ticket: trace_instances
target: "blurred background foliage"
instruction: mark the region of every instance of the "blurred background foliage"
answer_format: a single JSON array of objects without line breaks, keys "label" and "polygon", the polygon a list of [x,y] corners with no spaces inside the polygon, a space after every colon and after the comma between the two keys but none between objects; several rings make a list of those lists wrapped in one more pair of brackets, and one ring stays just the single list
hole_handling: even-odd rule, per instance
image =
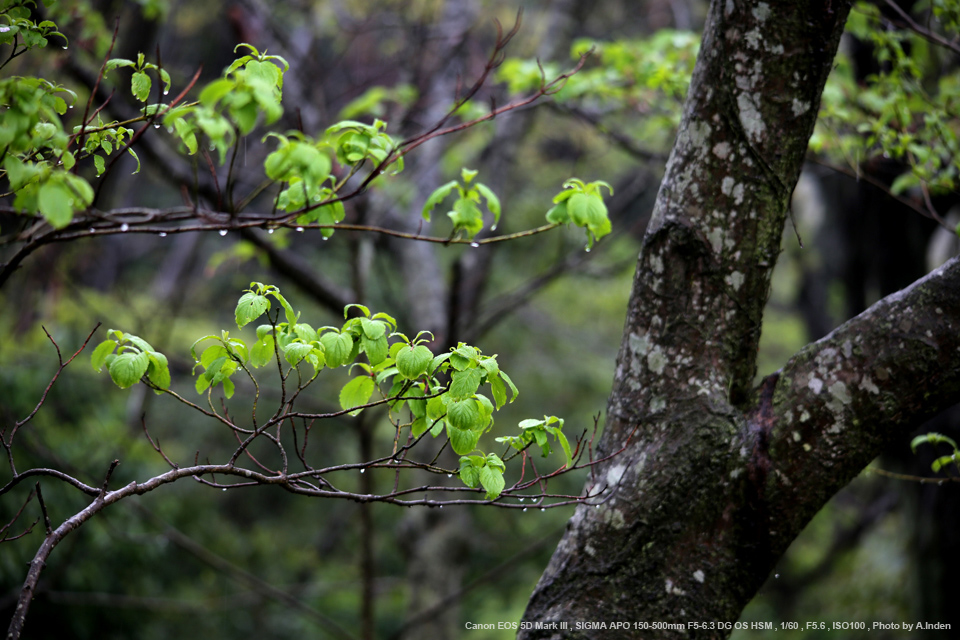
[{"label": "blurred background foliage", "polygon": [[[51,245],[34,254],[0,291],[0,419],[5,427],[29,414],[56,368],[56,355],[42,327],[70,354],[98,322],[142,336],[170,358],[175,388],[192,398],[189,346],[197,337],[231,327],[235,300],[252,279],[276,284],[314,327],[336,322],[337,313],[316,287],[395,315],[406,333],[433,329],[441,346],[465,340],[498,357],[522,392],[497,418],[503,426],[546,413],[564,417],[569,434],[592,428],[609,392],[635,260],[677,122],[706,7],[701,0],[608,1],[372,0],[366,2],[229,0],[70,0],[42,9],[70,39],[70,48],[21,57],[2,72],[55,77],[86,101],[119,17],[114,57],[160,59],[178,91],[202,65],[201,87],[234,60],[233,46],[244,41],[292,62],[284,87],[285,114],[278,128],[318,132],[341,117],[385,119],[395,137],[429,128],[482,68],[495,36],[494,19],[509,27],[523,7],[523,25],[497,75],[465,111],[475,113],[537,89],[541,66],[547,78],[572,67],[579,52],[596,47],[585,68],[555,99],[503,116],[414,152],[407,171],[347,205],[347,221],[415,230],[425,195],[469,166],[497,192],[504,207],[500,233],[537,227],[564,179],[606,180],[616,188],[608,204],[615,231],[587,254],[582,231],[573,228],[493,246],[406,247],[380,236],[339,231],[326,243],[315,233],[276,232],[269,237],[119,235]],[[513,631],[464,631],[464,623],[516,622],[573,509],[522,512],[489,508],[422,510],[300,498],[266,487],[225,492],[184,481],[112,507],[70,536],[53,554],[27,622],[27,638],[305,637],[508,638]],[[743,621],[900,621],[960,622],[945,597],[957,563],[956,486],[920,486],[865,473],[825,508],[785,557],[763,592],[744,613]],[[882,190],[903,172],[903,160],[864,150],[855,168],[874,179],[862,182],[828,165],[850,154],[848,140],[837,155],[811,163],[795,195],[793,218],[805,249],[788,225],[764,324],[759,375],[771,373],[797,348],[925,272],[936,225]],[[138,386],[121,393],[82,356],[65,373],[17,444],[17,468],[56,467],[96,486],[114,457],[122,461],[112,481],[115,487],[166,469],[144,438],[140,417],[174,460],[191,461],[231,449],[223,433],[183,408]],[[174,155],[175,142],[160,139],[141,152],[143,175],[131,177],[132,159],[108,177],[100,207],[181,205],[181,176],[195,170]],[[364,432],[381,445],[391,437],[373,418],[331,421],[312,435],[314,454],[326,460],[360,460]],[[42,537],[42,524],[0,552],[0,610],[9,618],[29,561]],[[82,508],[87,498],[46,479],[42,489],[55,524]],[[842,82],[868,83],[869,42],[846,40]],[[928,476],[929,460],[912,458],[905,439],[875,465]],[[257,130],[242,150],[241,184],[256,186],[265,153]],[[115,92],[105,113],[122,120],[136,108],[122,70],[106,81]],[[31,489],[25,485],[0,500],[0,521],[9,521]],[[789,637],[910,637],[894,632],[796,632]],[[316,410],[337,407],[335,379],[328,395],[309,398]],[[582,489],[583,474],[551,487],[573,495]],[[955,203],[948,189],[933,204],[945,212]],[[0,215],[0,232],[15,230],[20,221]],[[449,222],[436,215],[433,235],[449,233]],[[956,420],[945,415],[935,429],[950,434]],[[761,631],[743,631],[733,637],[765,637]],[[944,75],[957,65],[955,59],[939,64]],[[391,480],[371,473],[373,485]],[[270,208],[268,196],[251,206]]]}]

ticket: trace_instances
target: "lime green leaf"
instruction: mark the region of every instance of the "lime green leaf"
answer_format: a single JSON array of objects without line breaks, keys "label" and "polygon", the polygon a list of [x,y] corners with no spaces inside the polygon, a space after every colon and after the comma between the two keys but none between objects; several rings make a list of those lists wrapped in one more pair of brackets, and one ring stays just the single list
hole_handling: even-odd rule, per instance
[{"label": "lime green leaf", "polygon": [[378,339],[371,340],[365,333],[361,337],[361,345],[371,365],[376,366],[385,360],[388,355],[388,342],[386,336],[382,334]]},{"label": "lime green leaf", "polygon": [[455,399],[463,399],[472,397],[477,391],[481,382],[483,373],[480,369],[474,368],[463,371],[459,371],[452,374],[452,381],[448,390],[449,395]]},{"label": "lime green leaf", "polygon": [[448,422],[447,427],[447,433],[451,446],[455,453],[462,455],[466,455],[475,449],[480,437],[481,432],[467,429],[458,429]]},{"label": "lime green leaf", "polygon": [[313,345],[302,342],[292,342],[285,346],[283,350],[285,359],[293,366],[295,366],[310,354],[313,349]]},{"label": "lime green leaf", "polygon": [[505,482],[501,471],[488,465],[479,468],[479,479],[481,484],[486,491],[486,498],[489,500],[499,497],[505,486]]},{"label": "lime green leaf", "polygon": [[70,189],[60,182],[48,181],[40,186],[37,198],[38,208],[45,219],[54,227],[59,229],[69,224],[73,216],[72,195]]},{"label": "lime green leaf", "polygon": [[267,364],[272,360],[274,355],[275,341],[273,335],[268,334],[256,342],[253,346],[250,353],[250,364],[254,367],[261,367]]},{"label": "lime green leaf", "polygon": [[161,389],[166,389],[170,387],[171,379],[167,359],[163,354],[156,352],[148,352],[150,362],[146,373],[150,381],[157,387]]},{"label": "lime green leaf", "polygon": [[131,84],[131,90],[133,95],[141,102],[146,102],[149,97],[152,85],[151,80],[147,73],[140,71],[133,73]]},{"label": "lime green leaf", "polygon": [[348,362],[350,354],[354,345],[352,337],[347,333],[340,334],[332,332],[322,334],[319,340],[323,346],[327,364],[330,368],[336,368]]},{"label": "lime green leaf", "polygon": [[98,345],[91,355],[91,365],[95,371],[100,372],[105,363],[107,356],[112,353],[117,345],[117,342],[113,340],[107,340]]},{"label": "lime green leaf", "polygon": [[430,215],[433,209],[457,186],[457,181],[451,181],[436,189],[427,199],[422,210],[422,216],[426,221],[430,221]]},{"label": "lime green leaf", "polygon": [[122,389],[128,388],[140,380],[146,372],[150,363],[149,355],[145,352],[136,352],[128,351],[118,355],[112,359],[108,366],[109,373],[114,382]]},{"label": "lime green leaf", "polygon": [[465,430],[475,430],[479,433],[485,425],[483,413],[480,408],[479,403],[475,400],[470,398],[463,400],[450,402],[447,408],[447,419],[454,428]]},{"label": "lime green leaf", "polygon": [[[375,387],[374,380],[368,376],[360,376],[354,378],[344,386],[340,393],[339,399],[342,408],[345,410],[351,409],[368,403],[373,393]],[[356,415],[359,411],[351,412],[351,415]]]},{"label": "lime green leaf", "polygon": [[415,379],[425,374],[433,359],[433,354],[426,346],[420,345],[413,347],[406,345],[398,351],[395,358],[398,371],[402,376],[408,379]]},{"label": "lime green leaf", "polygon": [[269,308],[270,304],[268,299],[265,296],[249,291],[239,299],[235,312],[236,323],[239,329],[259,317]]}]

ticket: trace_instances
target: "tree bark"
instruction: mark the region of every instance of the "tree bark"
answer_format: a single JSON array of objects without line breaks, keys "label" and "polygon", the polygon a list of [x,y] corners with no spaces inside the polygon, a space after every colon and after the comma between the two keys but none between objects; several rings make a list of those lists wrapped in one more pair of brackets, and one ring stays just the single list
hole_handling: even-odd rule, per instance
[{"label": "tree bark", "polygon": [[723,637],[791,542],[823,504],[866,465],[892,438],[960,399],[957,351],[960,347],[960,265],[955,260],[905,290],[888,297],[792,358],[783,369],[753,388],[761,321],[789,204],[850,4],[839,0],[788,3],[718,0],[712,4],[679,132],[640,254],[600,450],[610,453],[632,436],[628,449],[593,474],[585,490],[613,492],[608,500],[578,507],[528,606],[519,638],[595,638],[596,629],[576,629],[576,622],[630,622],[630,630],[606,631],[604,637],[674,637],[680,624],[690,637]]}]

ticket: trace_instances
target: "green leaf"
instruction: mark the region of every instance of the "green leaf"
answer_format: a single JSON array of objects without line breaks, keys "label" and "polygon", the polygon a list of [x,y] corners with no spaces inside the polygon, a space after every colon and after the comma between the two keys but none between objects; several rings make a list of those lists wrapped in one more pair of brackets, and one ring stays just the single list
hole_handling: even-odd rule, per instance
[{"label": "green leaf", "polygon": [[111,354],[117,345],[117,342],[113,340],[107,340],[98,345],[91,355],[91,365],[95,371],[100,372],[105,363],[107,356]]},{"label": "green leaf", "polygon": [[467,429],[461,429],[457,428],[448,422],[447,427],[447,433],[451,446],[455,453],[462,455],[468,454],[475,449],[481,434],[480,432]]},{"label": "green leaf", "polygon": [[235,312],[236,323],[239,329],[243,327],[250,322],[261,316],[270,306],[269,300],[265,296],[249,291],[239,299]]},{"label": "green leaf", "polygon": [[349,361],[349,357],[354,345],[352,337],[347,333],[340,334],[333,332],[328,332],[320,336],[319,340],[323,346],[327,364],[328,367],[335,368],[341,366]]},{"label": "green leaf", "polygon": [[502,379],[497,375],[495,376],[488,376],[488,382],[490,383],[492,394],[498,410],[507,402],[506,388]]},{"label": "green leaf", "polygon": [[68,187],[60,182],[49,181],[42,184],[39,189],[37,199],[37,204],[41,214],[54,228],[62,228],[70,222],[73,216],[72,195]]},{"label": "green leaf", "polygon": [[136,352],[128,351],[118,355],[109,362],[108,369],[111,377],[115,383],[122,389],[128,388],[140,380],[146,372],[150,363],[149,355],[145,352]]},{"label": "green leaf", "polygon": [[371,320],[363,316],[360,321],[363,332],[368,339],[376,340],[385,335],[386,326],[381,322]]},{"label": "green leaf", "polygon": [[512,396],[510,400],[511,404],[515,400],[519,393],[517,388],[514,384],[510,378],[502,369],[499,373],[500,376],[510,389],[512,393]]},{"label": "green leaf", "polygon": [[295,366],[310,354],[313,349],[313,345],[302,342],[292,342],[284,347],[283,351],[285,359],[293,366]]},{"label": "green leaf", "polygon": [[150,362],[146,373],[150,381],[156,386],[161,389],[168,389],[171,383],[171,379],[167,360],[165,356],[158,352],[148,352]]},{"label": "green leaf", "polygon": [[415,379],[425,374],[433,359],[433,354],[426,346],[420,345],[413,347],[406,345],[401,348],[397,353],[395,357],[397,369],[401,376],[408,379]]},{"label": "green leaf", "polygon": [[479,471],[479,479],[481,484],[486,491],[486,497],[489,501],[498,497],[505,487],[505,483],[502,471],[485,464]]},{"label": "green leaf", "polygon": [[147,73],[140,71],[133,73],[131,84],[131,90],[133,95],[141,102],[146,102],[149,97],[152,85],[151,80]]},{"label": "green leaf", "polygon": [[443,185],[438,188],[427,198],[422,211],[422,216],[426,221],[430,221],[430,215],[432,211],[453,189],[457,187],[458,183],[454,180]]},{"label": "green leaf", "polygon": [[266,365],[273,359],[274,355],[275,341],[273,335],[268,334],[256,342],[253,346],[250,353],[250,364],[254,367],[261,367]]},{"label": "green leaf", "polygon": [[[339,398],[341,406],[345,411],[368,403],[373,393],[375,387],[374,380],[368,376],[360,376],[354,378],[344,386],[340,393]],[[360,410],[350,413],[350,415],[357,415]]]},{"label": "green leaf", "polygon": [[382,334],[378,339],[370,339],[365,333],[361,337],[361,343],[363,350],[366,354],[371,365],[376,366],[385,360],[388,355],[388,342],[386,336]]},{"label": "green leaf", "polygon": [[483,196],[486,199],[487,207],[494,216],[494,222],[491,228],[493,230],[497,229],[501,213],[501,205],[498,198],[489,187],[481,183],[476,184],[476,188]]},{"label": "green leaf", "polygon": [[452,374],[452,381],[448,390],[448,394],[455,399],[463,399],[472,397],[477,391],[481,382],[483,373],[480,369],[474,368],[463,371],[459,371]]},{"label": "green leaf", "polygon": [[479,434],[485,425],[483,413],[481,410],[478,402],[471,398],[450,402],[447,407],[447,419],[454,428],[465,430],[476,430]]},{"label": "green leaf", "polygon": [[570,215],[569,215],[566,202],[561,202],[551,208],[546,215],[546,220],[553,224],[562,224],[570,222]]},{"label": "green leaf", "polygon": [[480,486],[479,469],[473,463],[472,459],[479,456],[465,456],[460,458],[460,465],[459,476],[461,480],[467,487],[476,488]]}]

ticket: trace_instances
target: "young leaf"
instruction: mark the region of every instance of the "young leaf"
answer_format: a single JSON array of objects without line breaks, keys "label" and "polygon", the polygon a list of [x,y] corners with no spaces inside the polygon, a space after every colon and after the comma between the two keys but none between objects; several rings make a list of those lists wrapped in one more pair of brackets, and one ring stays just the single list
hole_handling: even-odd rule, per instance
[{"label": "young leaf", "polygon": [[479,468],[479,479],[481,484],[486,491],[486,499],[491,500],[497,498],[501,493],[505,487],[505,483],[502,471],[487,465]]},{"label": "young leaf", "polygon": [[145,352],[136,352],[128,351],[118,355],[112,359],[108,366],[109,373],[114,382],[122,389],[128,388],[140,380],[146,372],[150,363],[149,355]]},{"label": "young leaf", "polygon": [[112,353],[117,345],[117,342],[113,340],[106,340],[99,345],[93,352],[91,356],[91,364],[95,371],[100,372],[105,363],[107,356]]},{"label": "young leaf", "polygon": [[395,358],[398,371],[402,376],[408,379],[416,379],[425,373],[433,360],[433,354],[426,346],[420,345],[413,347],[406,345],[398,351]]},{"label": "young leaf", "polygon": [[269,300],[265,296],[249,291],[239,299],[235,312],[236,321],[238,328],[241,328],[250,322],[261,316],[270,306]]},{"label": "young leaf", "polygon": [[447,433],[451,446],[455,453],[462,455],[468,454],[475,449],[480,437],[481,433],[478,431],[459,429],[448,423]]},{"label": "young leaf", "polygon": [[457,181],[451,181],[438,188],[429,196],[424,205],[422,212],[422,216],[426,221],[430,222],[430,215],[433,209],[458,185]]},{"label": "young leaf", "polygon": [[455,399],[463,399],[472,397],[477,391],[479,387],[483,373],[480,369],[474,368],[456,372],[452,376],[452,380],[448,392],[451,397]]},{"label": "young leaf", "polygon": [[[344,386],[340,393],[339,399],[342,408],[346,410],[368,403],[373,393],[375,387],[374,380],[368,376],[358,376],[353,379]],[[351,412],[351,415],[356,415],[359,411]]]}]

